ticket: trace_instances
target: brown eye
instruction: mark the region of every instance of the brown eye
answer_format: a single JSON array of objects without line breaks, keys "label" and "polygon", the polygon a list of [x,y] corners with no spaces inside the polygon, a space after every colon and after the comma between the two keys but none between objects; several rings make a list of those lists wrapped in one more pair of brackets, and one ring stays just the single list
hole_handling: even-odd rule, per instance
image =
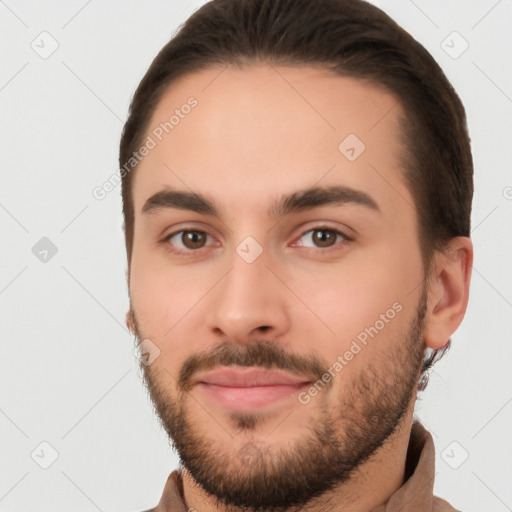
[{"label": "brown eye", "polygon": [[209,236],[207,233],[201,231],[189,230],[182,230],[171,234],[163,241],[170,245],[178,252],[184,252],[202,249],[205,245]]},{"label": "brown eye", "polygon": [[335,246],[339,242],[351,240],[338,230],[327,228],[319,227],[303,233],[300,240],[299,245],[306,247],[319,248],[324,248],[328,249]]}]

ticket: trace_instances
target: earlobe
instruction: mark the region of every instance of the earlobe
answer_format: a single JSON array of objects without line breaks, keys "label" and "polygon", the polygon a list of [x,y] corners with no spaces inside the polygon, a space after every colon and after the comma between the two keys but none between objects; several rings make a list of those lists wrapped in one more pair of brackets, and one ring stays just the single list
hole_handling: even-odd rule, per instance
[{"label": "earlobe", "polygon": [[470,239],[466,237],[456,237],[451,240],[447,251],[436,253],[432,274],[429,279],[429,300],[424,337],[426,346],[433,349],[438,349],[443,347],[447,344],[449,339],[462,322],[468,304],[473,257],[473,247]]}]

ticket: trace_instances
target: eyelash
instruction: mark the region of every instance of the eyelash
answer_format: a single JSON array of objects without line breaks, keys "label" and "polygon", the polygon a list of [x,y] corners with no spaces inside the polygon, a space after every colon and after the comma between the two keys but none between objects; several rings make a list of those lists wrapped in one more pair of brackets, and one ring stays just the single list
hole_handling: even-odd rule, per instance
[{"label": "eyelash", "polygon": [[[339,230],[325,225],[319,225],[305,231],[296,239],[298,240],[302,238],[307,234],[316,231],[327,231],[333,233],[337,236],[340,236],[344,239],[335,243],[335,245],[323,248],[319,247],[313,248],[315,247],[300,246],[310,250],[317,251],[324,253],[340,249],[339,245],[352,241],[353,239],[349,237]],[[180,255],[189,255],[193,253],[200,253],[203,249],[207,249],[207,246],[196,249],[180,249],[173,248],[169,242],[174,236],[187,232],[204,234],[211,238],[211,235],[202,230],[190,228],[185,228],[174,232],[164,237],[162,241],[168,251]]]}]

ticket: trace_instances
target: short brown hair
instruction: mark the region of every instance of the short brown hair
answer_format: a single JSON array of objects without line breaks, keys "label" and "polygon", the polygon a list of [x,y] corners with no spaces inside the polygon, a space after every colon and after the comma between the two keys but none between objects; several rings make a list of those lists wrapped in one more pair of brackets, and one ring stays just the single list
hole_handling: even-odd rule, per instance
[{"label": "short brown hair", "polygon": [[[178,77],[216,65],[235,65],[241,67],[256,62],[267,62],[272,64],[315,66],[331,70],[341,76],[350,76],[387,89],[403,107],[407,118],[402,121],[404,178],[413,196],[419,221],[418,237],[425,270],[427,275],[434,250],[443,250],[452,237],[470,235],[470,219],[473,190],[473,165],[464,107],[443,71],[424,47],[380,9],[362,0],[212,0],[193,13],[155,58],[135,92],[121,138],[119,163],[122,168],[141,144],[151,118],[165,90]],[[125,236],[129,273],[133,246],[134,216],[132,183],[135,170],[122,174],[122,194]],[[428,369],[444,350],[426,360],[424,370]]]}]

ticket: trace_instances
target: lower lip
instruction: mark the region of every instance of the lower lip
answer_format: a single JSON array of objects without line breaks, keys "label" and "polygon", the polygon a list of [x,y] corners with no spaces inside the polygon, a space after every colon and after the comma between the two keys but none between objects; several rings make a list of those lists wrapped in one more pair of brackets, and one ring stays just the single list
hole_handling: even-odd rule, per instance
[{"label": "lower lip", "polygon": [[293,385],[277,385],[246,387],[230,387],[204,383],[200,383],[196,386],[218,403],[226,408],[238,411],[249,411],[267,406],[279,401],[289,398],[295,395],[304,388],[310,385],[310,383],[301,383]]}]

